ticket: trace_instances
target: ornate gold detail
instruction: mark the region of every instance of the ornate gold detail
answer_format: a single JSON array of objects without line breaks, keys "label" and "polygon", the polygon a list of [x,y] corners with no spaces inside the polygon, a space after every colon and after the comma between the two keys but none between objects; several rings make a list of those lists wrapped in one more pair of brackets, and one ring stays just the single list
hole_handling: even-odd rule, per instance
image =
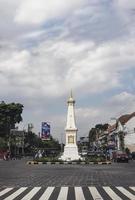
[{"label": "ornate gold detail", "polygon": [[74,136],[68,136],[68,144],[74,144]]}]

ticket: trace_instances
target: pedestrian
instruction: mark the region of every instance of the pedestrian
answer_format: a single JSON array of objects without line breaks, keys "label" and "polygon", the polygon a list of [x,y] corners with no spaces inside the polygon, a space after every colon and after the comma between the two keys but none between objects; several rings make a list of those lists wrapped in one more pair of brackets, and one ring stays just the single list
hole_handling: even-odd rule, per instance
[{"label": "pedestrian", "polygon": [[6,153],[4,153],[3,159],[6,161],[7,160]]}]

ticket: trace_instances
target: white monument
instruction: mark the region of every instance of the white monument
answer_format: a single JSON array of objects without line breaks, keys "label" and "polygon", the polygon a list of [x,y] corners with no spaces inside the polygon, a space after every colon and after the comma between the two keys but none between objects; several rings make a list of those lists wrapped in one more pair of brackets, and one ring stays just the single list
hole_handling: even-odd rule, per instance
[{"label": "white monument", "polygon": [[63,154],[60,159],[67,161],[69,161],[81,159],[81,158],[78,153],[78,148],[76,143],[77,139],[77,129],[75,123],[75,114],[74,109],[75,101],[72,96],[72,91],[70,97],[67,102],[68,104],[67,120],[66,129],[65,127],[66,135],[66,143],[65,145]]}]

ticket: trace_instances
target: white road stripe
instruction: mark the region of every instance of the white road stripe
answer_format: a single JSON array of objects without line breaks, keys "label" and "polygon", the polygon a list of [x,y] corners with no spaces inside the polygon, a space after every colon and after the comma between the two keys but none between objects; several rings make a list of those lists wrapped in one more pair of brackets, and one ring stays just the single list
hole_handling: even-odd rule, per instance
[{"label": "white road stripe", "polygon": [[88,187],[92,196],[94,200],[103,200],[103,199],[96,188],[97,187]]},{"label": "white road stripe", "polygon": [[14,188],[7,188],[1,191],[0,192],[0,196],[2,196],[13,189]]},{"label": "white road stripe", "polygon": [[109,187],[103,187],[103,188],[107,194],[111,197],[112,200],[123,200]]},{"label": "white road stripe", "polygon": [[75,196],[76,200],[85,200],[85,198],[81,187],[75,187]]},{"label": "white road stripe", "polygon": [[131,194],[129,191],[122,187],[116,187],[117,189],[131,200],[135,200],[135,195]]},{"label": "white road stripe", "polygon": [[42,195],[39,200],[48,200],[50,197],[54,189],[54,187],[48,187]]},{"label": "white road stripe", "polygon": [[135,191],[135,187],[128,187],[131,189],[134,191]]},{"label": "white road stripe", "polygon": [[[112,200],[122,200],[119,195],[118,195],[108,186],[104,186],[103,188],[104,190]],[[11,194],[8,194],[10,195],[3,200],[13,200],[26,190],[29,187],[21,187],[16,191]],[[35,187],[29,191],[21,200],[31,200],[35,195],[41,188],[42,187]],[[103,198],[98,191],[96,187],[88,187],[89,190],[93,198],[93,200],[103,200]],[[55,188],[56,187],[48,187],[44,192],[40,198],[38,199],[41,200],[49,200],[49,199]],[[67,200],[68,194],[68,187],[61,187],[57,200]],[[82,187],[74,187],[75,193],[75,199],[78,200],[85,200],[85,197],[83,192]],[[123,187],[116,187],[119,191],[131,200],[135,200],[135,195],[134,195],[126,189]],[[12,190],[14,189],[12,188],[7,188],[0,191],[0,197]],[[132,190],[135,191],[135,187],[128,187]]]},{"label": "white road stripe", "polygon": [[58,197],[57,200],[67,200],[68,191],[68,187],[61,187],[61,189]]},{"label": "white road stripe", "polygon": [[14,199],[24,191],[28,188],[26,187],[22,187],[15,192],[3,200],[13,200]]},{"label": "white road stripe", "polygon": [[22,200],[31,200],[34,195],[42,188],[40,187],[34,187],[29,193],[22,198]]}]

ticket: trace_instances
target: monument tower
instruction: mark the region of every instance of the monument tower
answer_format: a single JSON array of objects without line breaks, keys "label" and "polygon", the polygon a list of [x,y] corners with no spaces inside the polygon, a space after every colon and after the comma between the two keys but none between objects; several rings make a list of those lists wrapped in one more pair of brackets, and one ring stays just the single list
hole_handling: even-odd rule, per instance
[{"label": "monument tower", "polygon": [[66,143],[64,148],[64,152],[60,159],[68,161],[77,160],[81,158],[78,153],[77,140],[77,130],[78,130],[75,123],[75,114],[74,109],[75,101],[72,96],[72,90],[69,98],[67,102],[68,103],[67,120],[65,131],[66,133]]}]

